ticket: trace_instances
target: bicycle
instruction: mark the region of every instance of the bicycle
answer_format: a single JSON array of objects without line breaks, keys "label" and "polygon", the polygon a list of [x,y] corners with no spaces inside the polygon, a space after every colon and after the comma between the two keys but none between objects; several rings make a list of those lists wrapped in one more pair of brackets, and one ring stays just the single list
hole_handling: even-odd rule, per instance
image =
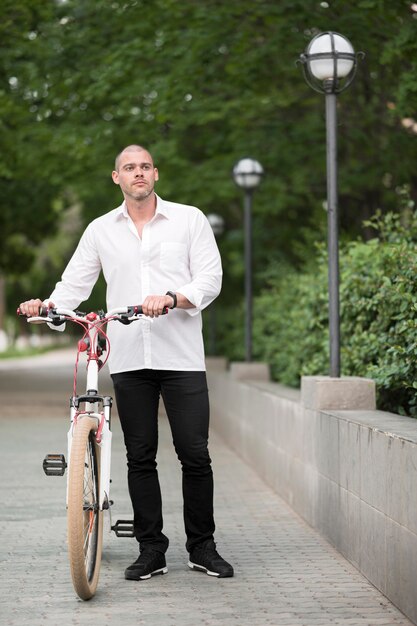
[{"label": "bicycle", "polygon": [[[111,425],[112,396],[100,396],[98,388],[98,374],[107,361],[110,351],[110,344],[104,328],[108,322],[115,321],[127,324],[144,318],[141,305],[116,308],[106,313],[102,311],[86,313],[60,308],[41,308],[38,316],[26,318],[29,323],[47,323],[57,327],[71,320],[83,328],[84,334],[79,341],[74,373],[73,395],[70,400],[70,426],[67,437],[67,464],[64,454],[47,454],[43,461],[43,470],[47,476],[63,476],[67,469],[67,490],[66,495],[68,546],[69,562],[74,589],[81,599],[88,600],[95,594],[99,578],[103,537],[103,512],[111,508],[110,492],[111,442],[112,438]],[[77,396],[77,376],[80,353],[85,353],[87,357],[87,381],[85,394]],[[112,527],[110,514],[110,528],[119,537],[134,537],[133,520],[118,520]],[[108,353],[102,360],[104,352]]]}]

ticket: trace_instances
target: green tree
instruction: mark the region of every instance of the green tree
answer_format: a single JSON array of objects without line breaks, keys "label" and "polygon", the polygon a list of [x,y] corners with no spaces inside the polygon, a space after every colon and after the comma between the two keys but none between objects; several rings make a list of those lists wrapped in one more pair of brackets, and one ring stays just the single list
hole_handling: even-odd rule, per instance
[{"label": "green tree", "polygon": [[326,217],[322,207],[326,192],[325,173],[324,100],[307,86],[294,62],[316,32],[335,28],[350,38],[354,46],[367,54],[351,87],[338,99],[341,228],[344,239],[359,234],[363,222],[379,208],[396,209],[396,189],[408,182],[414,198],[417,186],[414,165],[417,155],[417,143],[413,126],[404,127],[402,120],[413,117],[417,103],[416,40],[417,21],[411,5],[407,0],[357,0],[350,2],[306,0],[235,0],[231,2],[158,0],[148,4],[142,0],[68,0],[64,2],[39,2],[35,11],[29,1],[15,0],[15,10],[37,17],[31,26],[26,19],[14,20],[14,39],[6,39],[6,58],[17,54],[20,62],[8,67],[5,76],[18,79],[7,88],[23,117],[22,130],[37,158],[33,171],[39,172],[41,162],[53,197],[69,188],[82,204],[85,222],[117,205],[121,196],[108,175],[115,153],[127,143],[140,142],[152,148],[161,173],[160,195],[197,205],[207,212],[221,212],[225,218],[227,230],[220,243],[225,267],[225,285],[219,305],[235,307],[243,288],[242,197],[229,176],[234,163],[247,153],[262,161],[267,175],[254,200],[254,226],[256,290],[264,285],[266,268],[276,271],[285,264],[297,267],[313,256],[313,241],[324,237]]},{"label": "green tree", "polygon": [[52,138],[51,130],[40,124],[32,101],[39,95],[33,80],[34,75],[30,70],[32,64],[30,53],[37,26],[51,17],[50,3],[44,1],[35,4],[29,1],[12,2],[7,0],[2,3],[0,26],[0,328],[3,328],[4,294],[5,277],[15,276],[26,272],[35,258],[36,247],[48,233],[53,232],[60,206],[55,201],[59,192],[59,186],[50,180],[47,160],[45,156],[45,146]]}]

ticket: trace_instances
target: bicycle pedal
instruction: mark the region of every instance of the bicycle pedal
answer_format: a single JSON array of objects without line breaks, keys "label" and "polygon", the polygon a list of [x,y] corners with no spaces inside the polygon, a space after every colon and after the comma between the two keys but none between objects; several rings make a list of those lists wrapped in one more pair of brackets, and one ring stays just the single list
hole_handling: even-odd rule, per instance
[{"label": "bicycle pedal", "polygon": [[48,476],[63,476],[67,467],[67,463],[63,454],[47,454],[43,461],[43,467],[44,473]]},{"label": "bicycle pedal", "polygon": [[129,538],[134,537],[134,524],[132,520],[118,520],[111,528],[115,533],[117,537],[124,537]]}]

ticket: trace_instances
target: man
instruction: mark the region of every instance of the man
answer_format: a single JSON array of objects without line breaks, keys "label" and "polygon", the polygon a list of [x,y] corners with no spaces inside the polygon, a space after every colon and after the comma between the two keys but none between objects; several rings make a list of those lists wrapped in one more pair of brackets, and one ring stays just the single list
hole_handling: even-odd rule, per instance
[{"label": "man", "polygon": [[[220,257],[210,225],[202,212],[194,207],[164,201],[155,194],[154,185],[158,178],[158,171],[149,152],[140,145],[129,145],[117,156],[112,176],[114,183],[120,186],[124,199],[121,206],[96,219],[87,227],[74,254],[47,303],[51,306],[74,308],[88,298],[101,270],[107,283],[107,308],[142,303],[144,314],[153,320],[127,326],[112,324],[108,330],[112,347],[109,364],[127,451],[129,488],[134,514],[134,530],[140,549],[139,558],[124,572],[127,579],[142,580],[167,571],[165,555],[169,540],[163,533],[162,503],[155,458],[158,444],[157,414],[160,393],[163,398],[172,432],[175,449],[182,466],[183,480],[184,520],[190,568],[218,577],[233,577],[233,568],[217,553],[214,541],[213,494],[213,478],[208,448],[209,407],[201,326],[201,310],[212,302],[220,292],[222,272]],[[21,311],[27,315],[36,315],[43,302],[36,298],[20,304]],[[167,316],[159,317],[167,306],[171,310]]]}]

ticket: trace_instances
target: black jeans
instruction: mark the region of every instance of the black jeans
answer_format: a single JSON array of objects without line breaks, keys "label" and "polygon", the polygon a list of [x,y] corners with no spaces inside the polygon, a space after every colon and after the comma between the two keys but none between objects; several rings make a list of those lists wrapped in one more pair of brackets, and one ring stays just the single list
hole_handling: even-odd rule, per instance
[{"label": "black jeans", "polygon": [[117,405],[127,451],[128,469],[128,485],[133,507],[135,535],[142,549],[147,546],[165,553],[168,547],[168,538],[162,533],[163,523],[161,494],[157,471],[156,455],[158,444],[158,407],[160,393],[163,398],[170,425],[176,452],[182,466],[183,509],[185,529],[187,537],[186,547],[189,552],[199,543],[212,539],[215,528],[213,514],[213,477],[208,448],[209,407],[206,375],[204,371],[174,371],[145,369],[129,372],[112,374]]}]

